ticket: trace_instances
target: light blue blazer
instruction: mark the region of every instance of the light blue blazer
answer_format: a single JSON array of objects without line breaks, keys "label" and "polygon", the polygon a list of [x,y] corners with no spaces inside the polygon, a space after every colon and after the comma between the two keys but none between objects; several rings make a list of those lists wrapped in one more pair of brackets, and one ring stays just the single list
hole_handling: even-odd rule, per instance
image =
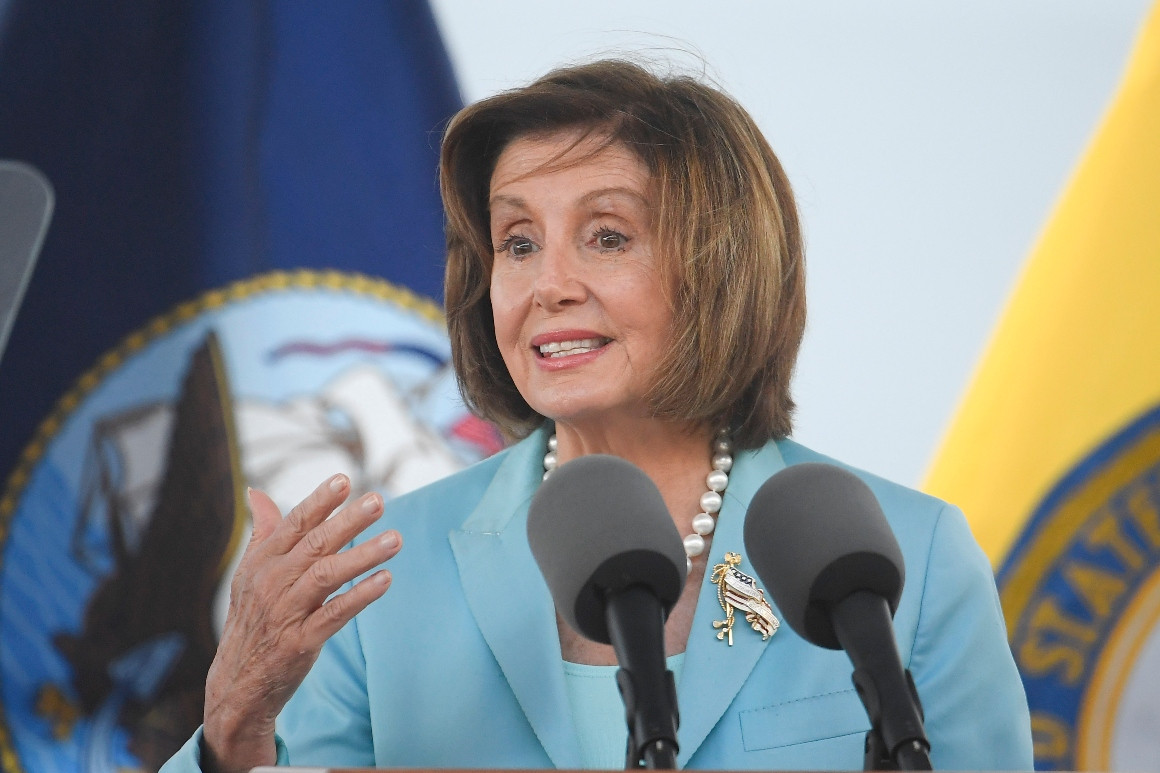
[{"label": "light blue blazer", "polygon": [[[390,564],[395,581],[388,592],[334,637],[279,720],[281,764],[328,766],[578,768],[581,757],[567,693],[553,602],[530,552],[525,532],[528,504],[541,479],[546,439],[543,429],[517,445],[462,472],[391,502],[377,529],[398,528],[405,547]],[[944,502],[859,472],[874,491],[900,543],[906,564],[906,585],[894,622],[902,661],[911,669],[923,704],[935,769],[1033,769],[1027,702],[1008,647],[991,568],[972,537],[961,513]],[[867,716],[853,689],[847,655],[809,645],[785,625],[767,642],[742,622],[735,630],[733,647],[715,637],[712,621],[724,617],[708,580],[699,596],[678,690],[680,766],[711,769],[860,769]],[[743,553],[743,521],[749,501],[761,484],[787,464],[829,460],[789,440],[737,455],[714,536],[710,565],[721,561],[726,550]],[[198,760],[196,735],[170,764],[169,770],[195,770]]]}]

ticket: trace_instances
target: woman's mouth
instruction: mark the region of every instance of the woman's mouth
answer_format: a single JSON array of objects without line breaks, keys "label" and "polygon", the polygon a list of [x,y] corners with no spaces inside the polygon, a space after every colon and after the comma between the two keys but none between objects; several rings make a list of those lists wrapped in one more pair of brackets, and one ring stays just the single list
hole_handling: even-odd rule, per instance
[{"label": "woman's mouth", "polygon": [[590,352],[600,348],[610,342],[610,338],[596,337],[552,342],[543,344],[537,347],[541,358],[557,359]]}]

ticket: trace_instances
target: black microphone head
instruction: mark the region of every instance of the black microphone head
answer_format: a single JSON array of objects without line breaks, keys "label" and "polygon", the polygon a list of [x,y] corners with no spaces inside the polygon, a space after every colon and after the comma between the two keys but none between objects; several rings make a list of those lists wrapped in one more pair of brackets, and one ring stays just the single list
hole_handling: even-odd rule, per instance
[{"label": "black microphone head", "polygon": [[904,565],[900,548],[875,496],[867,485],[853,473],[832,465],[817,462],[790,466],[771,477],[753,497],[746,516],[744,540],[748,556],[788,624],[802,637],[817,645],[833,649],[841,649],[830,619],[830,607],[855,591],[866,590],[886,598],[893,616],[904,584]]},{"label": "black microphone head", "polygon": [[611,455],[590,455],[575,459],[557,468],[539,488],[531,501],[527,525],[530,547],[548,585],[559,613],[573,629],[596,642],[611,643],[605,617],[606,598],[611,594],[634,585],[646,586],[657,596],[666,617],[681,595],[686,577],[686,559],[683,544],[660,493],[649,477],[633,464]]}]

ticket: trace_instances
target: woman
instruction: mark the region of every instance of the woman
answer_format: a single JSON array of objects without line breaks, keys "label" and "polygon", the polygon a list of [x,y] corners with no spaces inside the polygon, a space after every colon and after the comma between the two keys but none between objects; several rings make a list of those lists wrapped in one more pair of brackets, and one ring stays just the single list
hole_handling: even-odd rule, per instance
[{"label": "woman", "polygon": [[[666,624],[666,653],[679,681],[681,766],[712,768],[860,768],[866,720],[844,653],[818,650],[784,628],[767,639],[740,625],[727,640],[712,623],[723,616],[711,575],[728,551],[742,552],[742,523],[750,496],[784,465],[824,458],[791,441],[789,382],[805,322],[802,239],[790,187],[774,154],[744,110],[719,91],[687,78],[661,79],[630,63],[607,61],[557,71],[528,86],[462,110],[447,129],[440,166],[448,235],[446,306],[455,363],[466,401],[521,442],[470,469],[387,504],[372,493],[326,518],[349,494],[345,477],[331,478],[283,521],[268,497],[251,494],[256,532],[234,581],[230,615],[208,683],[204,728],[171,763],[174,769],[239,770],[261,764],[429,767],[620,767],[625,737],[610,648],[585,640],[558,618],[526,542],[528,502],[546,471],[584,454],[611,453],[635,463],[658,485],[692,565],[685,590]],[[901,544],[909,578],[894,622],[899,648],[918,685],[936,769],[1032,768],[1027,707],[1006,641],[991,572],[957,509],[860,472],[874,490]],[[364,575],[341,594],[325,601],[340,585]]]}]

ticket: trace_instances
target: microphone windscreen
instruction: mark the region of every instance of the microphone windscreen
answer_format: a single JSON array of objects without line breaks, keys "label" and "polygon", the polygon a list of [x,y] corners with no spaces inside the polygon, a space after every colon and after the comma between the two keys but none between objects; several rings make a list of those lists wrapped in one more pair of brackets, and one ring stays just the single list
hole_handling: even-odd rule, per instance
[{"label": "microphone windscreen", "polygon": [[854,473],[829,464],[807,463],[788,467],[771,477],[757,492],[749,505],[744,528],[744,540],[748,556],[788,624],[802,637],[821,647],[841,649],[830,620],[830,607],[857,590],[869,591],[886,598],[892,615],[896,609],[905,578],[902,552],[874,494]]},{"label": "microphone windscreen", "polygon": [[531,502],[527,525],[530,548],[548,585],[559,613],[569,625],[587,638],[603,643],[610,643],[605,616],[606,598],[611,594],[634,585],[645,586],[657,596],[666,616],[681,595],[686,577],[686,559],[683,544],[660,493],[649,477],[633,464],[614,456],[590,455],[574,459],[556,469],[538,489]]}]

